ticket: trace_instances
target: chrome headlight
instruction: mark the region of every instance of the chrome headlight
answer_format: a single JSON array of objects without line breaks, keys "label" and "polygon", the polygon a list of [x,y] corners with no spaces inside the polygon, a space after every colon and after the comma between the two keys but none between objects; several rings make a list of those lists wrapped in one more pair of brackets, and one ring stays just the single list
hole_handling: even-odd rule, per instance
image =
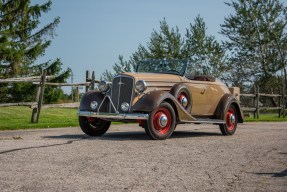
[{"label": "chrome headlight", "polygon": [[98,102],[94,101],[93,100],[90,104],[91,109],[94,110],[98,107]]},{"label": "chrome headlight", "polygon": [[142,93],[143,92],[147,89],[147,85],[145,81],[144,80],[140,80],[136,82],[135,87],[138,92]]},{"label": "chrome headlight", "polygon": [[123,102],[121,105],[121,107],[122,111],[123,111],[127,112],[129,108],[129,104],[127,102]]},{"label": "chrome headlight", "polygon": [[109,90],[110,86],[106,81],[101,81],[98,86],[99,90],[102,92],[107,92]]}]

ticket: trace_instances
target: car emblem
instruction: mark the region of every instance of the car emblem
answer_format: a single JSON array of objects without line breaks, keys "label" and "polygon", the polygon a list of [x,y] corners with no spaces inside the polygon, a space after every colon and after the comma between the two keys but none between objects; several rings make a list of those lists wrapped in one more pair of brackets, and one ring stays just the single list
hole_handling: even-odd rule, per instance
[{"label": "car emblem", "polygon": [[123,85],[126,84],[120,81],[118,84],[119,85]]}]

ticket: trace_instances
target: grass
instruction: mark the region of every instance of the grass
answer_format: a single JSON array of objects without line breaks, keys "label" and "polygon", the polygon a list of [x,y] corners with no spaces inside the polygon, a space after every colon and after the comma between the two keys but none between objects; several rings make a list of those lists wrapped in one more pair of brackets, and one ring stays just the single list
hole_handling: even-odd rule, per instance
[{"label": "grass", "polygon": [[[27,107],[13,106],[15,107],[4,107],[0,108],[0,130],[9,130],[22,129],[45,128],[69,127],[79,126],[78,122],[78,118],[76,113],[78,109],[62,108],[54,108],[42,109],[39,121],[39,123],[30,123],[32,110]],[[279,118],[277,114],[261,114],[259,119],[254,119],[253,116],[245,119],[245,122],[276,122],[287,121],[287,117],[283,118]]]},{"label": "grass", "polygon": [[275,113],[271,114],[261,114],[259,115],[259,119],[253,118],[253,115],[249,117],[245,118],[245,122],[280,122],[287,121],[287,116],[286,116],[283,118],[282,116],[279,118],[278,114],[274,114]]},{"label": "grass", "polygon": [[0,130],[9,130],[20,129],[43,128],[67,127],[78,126],[78,119],[76,113],[78,109],[60,108],[54,108],[42,109],[40,116],[39,123],[31,123],[31,117],[32,111],[30,108],[26,107],[14,106],[16,107],[4,107],[0,108]]}]

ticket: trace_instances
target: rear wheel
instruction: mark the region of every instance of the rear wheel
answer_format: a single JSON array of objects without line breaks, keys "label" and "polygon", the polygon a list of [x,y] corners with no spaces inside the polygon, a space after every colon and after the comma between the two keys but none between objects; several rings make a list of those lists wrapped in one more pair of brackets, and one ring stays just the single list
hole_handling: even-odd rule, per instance
[{"label": "rear wheel", "polygon": [[175,128],[176,120],[175,113],[172,107],[169,103],[163,102],[155,109],[151,112],[146,126],[144,127],[147,134],[151,139],[158,140],[163,140],[169,138],[173,132]]},{"label": "rear wheel", "polygon": [[90,136],[99,136],[104,134],[105,133],[106,133],[110,126],[111,122],[96,118],[92,117],[88,117],[80,116],[79,119],[79,123],[81,128],[83,132]]},{"label": "rear wheel", "polygon": [[220,126],[221,133],[224,135],[233,135],[235,133],[237,126],[237,112],[235,107],[233,106],[235,105],[230,105],[225,113],[224,118],[226,124],[222,124],[218,126]]}]

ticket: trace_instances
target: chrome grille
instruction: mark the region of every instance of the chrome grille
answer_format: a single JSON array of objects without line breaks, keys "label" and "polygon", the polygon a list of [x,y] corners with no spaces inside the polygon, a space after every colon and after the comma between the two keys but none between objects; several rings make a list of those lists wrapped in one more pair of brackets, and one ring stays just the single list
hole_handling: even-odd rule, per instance
[{"label": "chrome grille", "polygon": [[[127,113],[121,110],[121,104],[124,102],[130,103],[129,104],[131,108],[131,102],[133,98],[134,90],[133,92],[134,80],[132,77],[126,76],[118,76],[116,77],[115,77],[112,84],[111,97],[113,103],[118,112],[123,113]],[[111,112],[115,113],[115,111],[112,106],[111,108]]]}]

